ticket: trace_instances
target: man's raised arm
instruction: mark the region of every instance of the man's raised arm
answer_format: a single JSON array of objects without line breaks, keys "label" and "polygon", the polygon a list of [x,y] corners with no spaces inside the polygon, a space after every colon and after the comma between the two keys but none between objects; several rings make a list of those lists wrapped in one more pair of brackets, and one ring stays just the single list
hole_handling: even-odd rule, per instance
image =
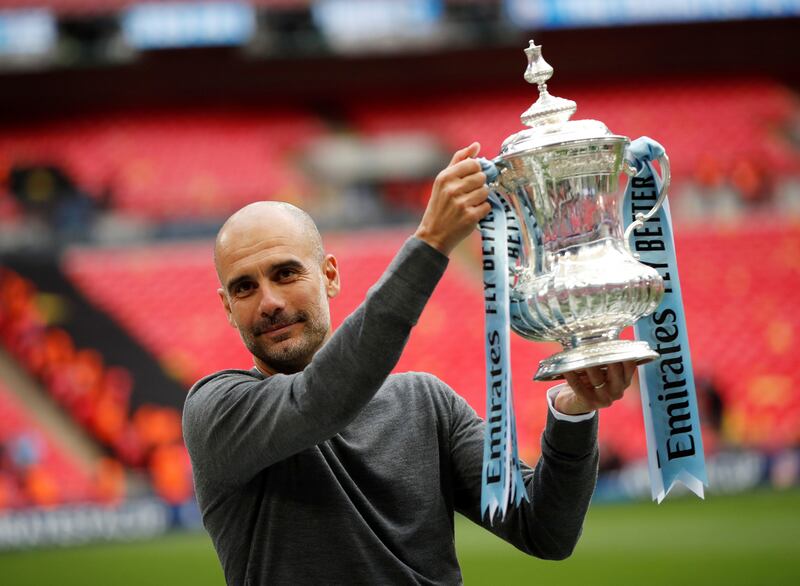
[{"label": "man's raised arm", "polygon": [[378,390],[397,363],[410,333],[446,267],[447,257],[454,247],[470,233],[489,208],[484,176],[475,160],[479,147],[476,143],[456,153],[450,164],[436,179],[428,206],[416,234],[406,242],[378,283],[371,288],[365,301],[350,315],[301,372],[263,377],[257,373],[246,371],[223,371],[199,381],[190,392],[184,408],[184,435],[197,478],[219,485],[235,486],[246,482],[266,467],[332,437],[352,421]]}]

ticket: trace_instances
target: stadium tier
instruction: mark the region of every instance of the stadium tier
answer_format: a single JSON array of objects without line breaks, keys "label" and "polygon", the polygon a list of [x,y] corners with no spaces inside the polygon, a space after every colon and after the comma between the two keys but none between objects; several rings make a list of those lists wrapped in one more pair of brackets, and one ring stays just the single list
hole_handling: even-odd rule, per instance
[{"label": "stadium tier", "polygon": [[[669,153],[676,181],[691,177],[699,171],[698,165],[710,158],[726,172],[743,159],[753,159],[776,172],[798,170],[798,158],[779,134],[797,108],[792,92],[777,82],[761,78],[682,79],[659,80],[652,78],[634,84],[604,83],[595,87],[590,84],[575,86],[554,81],[548,90],[555,95],[574,100],[579,106],[573,118],[602,120],[612,132],[635,138],[644,135],[651,136],[663,144]],[[428,130],[441,138],[452,148],[459,148],[475,140],[481,141],[485,157],[497,153],[503,140],[522,128],[518,117],[537,97],[535,86],[527,86],[516,91],[474,90],[455,96],[430,96],[422,103],[405,100],[365,103],[353,106],[349,112],[356,128],[363,133],[376,134]]]},{"label": "stadium tier", "polygon": [[[88,195],[127,215],[156,221],[221,219],[245,203],[266,198],[299,202],[314,196],[315,190],[300,171],[299,161],[306,146],[329,133],[322,118],[310,110],[186,110],[122,111],[112,115],[84,117],[38,126],[0,128],[0,161],[6,169],[36,165],[57,165]],[[576,118],[602,119],[612,131],[634,137],[648,134],[663,143],[671,157],[674,182],[679,186],[690,179],[702,186],[716,187],[728,180],[744,200],[758,198],[765,183],[800,169],[800,162],[786,135],[798,108],[789,89],[771,80],[756,78],[723,78],[715,80],[677,80],[644,82],[632,87],[610,83],[598,87],[558,85],[551,90],[580,104]],[[504,137],[521,129],[519,115],[537,96],[533,86],[515,90],[479,90],[459,95],[434,96],[422,102],[412,100],[355,102],[345,108],[345,121],[363,136],[427,132],[450,150],[480,139],[485,157],[495,155]],[[0,197],[0,218],[9,216],[9,198]],[[681,189],[675,189],[672,198],[681,197]]]},{"label": "stadium tier", "polygon": [[[105,364],[101,352],[95,349],[78,347],[67,330],[52,325],[33,283],[7,267],[0,267],[0,343],[41,385],[44,391],[99,443],[113,454],[114,458],[100,458],[93,472],[93,491],[82,491],[80,499],[73,495],[73,481],[66,481],[64,485],[53,483],[54,498],[59,502],[84,499],[114,500],[125,494],[125,480],[122,465],[148,470],[156,493],[169,502],[179,503],[190,497],[192,490],[188,456],[182,444],[180,413],[172,407],[144,404],[134,410],[130,408],[131,374],[125,369]],[[53,471],[45,460],[42,474],[45,480],[65,467],[57,460]],[[9,408],[0,415],[0,427],[4,427],[6,413],[15,422],[16,412]],[[81,476],[76,475],[75,480],[80,486]],[[72,471],[59,476],[67,479]]]},{"label": "stadium tier", "polygon": [[[790,308],[797,306],[800,287],[800,229],[796,226],[742,226],[679,231],[677,246],[695,372],[706,393],[718,393],[725,409],[721,428],[710,424],[705,441],[711,449],[720,442],[769,448],[790,445],[800,440],[800,396],[794,391],[800,383],[794,362],[800,319]],[[227,323],[216,290],[218,286],[211,261],[211,242],[114,250],[74,249],[65,259],[66,271],[86,296],[111,314],[188,386],[203,375],[224,368],[251,368],[252,362],[233,329]],[[482,414],[484,409],[481,286],[475,260],[467,255],[452,263],[418,323],[397,369],[433,371],[461,394]],[[379,277],[408,232],[402,231],[378,231],[326,237],[326,248],[338,257],[342,276],[342,293],[331,306],[337,324],[361,302],[369,286]],[[530,458],[538,451],[538,437],[544,421],[543,395],[547,384],[530,382],[538,361],[558,349],[556,344],[532,344],[512,336],[512,356],[515,396],[523,455]],[[639,394],[631,391],[620,404],[602,415],[601,437],[607,450],[626,460],[645,456],[645,445]],[[711,380],[717,391],[706,388]]]},{"label": "stadium tier", "polygon": [[[109,312],[188,386],[204,375],[223,368],[251,368],[252,359],[242,345],[235,330],[228,325],[216,290],[218,285],[212,264],[210,242],[110,251],[86,249],[72,251],[66,258],[66,271],[87,297]],[[412,334],[408,349],[398,365],[398,370],[427,370],[436,373],[468,399],[479,412],[483,412],[483,351],[481,345],[481,292],[476,279],[455,262],[441,283]],[[358,306],[370,285],[377,280],[408,233],[384,231],[350,235],[332,235],[326,239],[326,248],[339,258],[343,285],[342,292],[331,306],[335,325]],[[541,405],[532,405],[526,418],[532,425],[520,433],[523,442],[530,446],[544,421]],[[516,372],[525,372],[531,358],[531,349],[521,345],[514,354]]]},{"label": "stadium tier", "polygon": [[96,499],[98,495],[95,482],[91,475],[54,440],[49,430],[37,423],[34,415],[28,412],[23,403],[0,380],[0,510],[34,506],[48,506]]},{"label": "stadium tier", "polygon": [[308,113],[297,111],[182,111],[128,112],[107,117],[97,116],[67,120],[35,127],[5,128],[0,135],[0,158],[6,166],[58,165],[86,193],[125,214],[151,220],[220,218],[245,204],[269,194],[288,200],[300,200],[305,182],[290,159],[294,150],[321,132],[322,122]]}]

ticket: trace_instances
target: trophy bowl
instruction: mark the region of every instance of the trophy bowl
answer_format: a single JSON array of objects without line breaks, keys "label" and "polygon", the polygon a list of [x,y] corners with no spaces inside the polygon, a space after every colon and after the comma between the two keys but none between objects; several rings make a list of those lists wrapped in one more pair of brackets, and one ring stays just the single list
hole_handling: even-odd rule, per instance
[{"label": "trophy bowl", "polygon": [[576,110],[576,103],[548,94],[546,82],[554,72],[541,56],[541,48],[530,41],[525,79],[538,85],[540,97],[520,118],[529,127],[507,138],[494,161],[481,160],[490,187],[507,203],[507,215],[519,231],[521,246],[513,248],[509,239],[511,329],[529,341],[558,341],[564,350],[543,360],[534,378],[541,381],[563,378],[563,373],[623,361],[649,362],[660,357],[646,342],[620,339],[621,331],[657,308],[664,294],[663,280],[655,269],[639,262],[628,244],[628,236],[655,213],[665,198],[669,181],[669,163],[665,154],[659,161],[663,179],[658,198],[648,214],[639,214],[625,232],[618,181],[622,173],[634,174],[626,160],[629,138],[611,133],[602,121],[569,119]]}]

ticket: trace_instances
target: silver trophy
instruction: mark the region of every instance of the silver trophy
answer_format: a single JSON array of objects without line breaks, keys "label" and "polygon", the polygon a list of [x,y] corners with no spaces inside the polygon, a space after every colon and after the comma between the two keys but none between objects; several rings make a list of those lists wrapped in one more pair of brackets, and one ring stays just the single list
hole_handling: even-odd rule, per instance
[{"label": "silver trophy", "polygon": [[575,102],[549,95],[546,84],[554,70],[541,56],[541,47],[530,41],[525,80],[538,85],[539,98],[520,118],[527,128],[505,139],[498,157],[491,162],[483,161],[490,187],[510,205],[519,228],[521,246],[510,270],[511,329],[528,340],[560,342],[564,350],[542,361],[534,379],[543,381],[563,378],[563,373],[632,359],[641,365],[660,356],[646,342],[619,339],[620,331],[656,309],[664,293],[663,281],[656,270],[639,262],[629,246],[629,235],[655,213],[665,199],[669,182],[669,163],[666,154],[658,160],[662,173],[662,186],[653,208],[646,214],[639,214],[624,233],[620,194],[618,188],[620,173],[634,174],[624,158],[630,138],[613,134],[603,123],[595,120],[569,120],[576,110]]}]

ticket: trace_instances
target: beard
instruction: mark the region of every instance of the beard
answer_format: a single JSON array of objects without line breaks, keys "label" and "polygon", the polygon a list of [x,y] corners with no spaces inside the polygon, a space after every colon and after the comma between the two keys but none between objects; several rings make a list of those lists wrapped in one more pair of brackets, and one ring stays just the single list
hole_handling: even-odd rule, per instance
[{"label": "beard", "polygon": [[[302,309],[290,315],[280,314],[264,318],[255,324],[248,330],[240,330],[243,342],[252,355],[258,358],[276,372],[284,374],[290,374],[302,371],[310,362],[316,352],[323,345],[329,330],[329,318],[324,315],[312,315]],[[303,324],[302,331],[298,334],[284,332],[270,338],[261,337],[270,330],[297,323]]]}]

